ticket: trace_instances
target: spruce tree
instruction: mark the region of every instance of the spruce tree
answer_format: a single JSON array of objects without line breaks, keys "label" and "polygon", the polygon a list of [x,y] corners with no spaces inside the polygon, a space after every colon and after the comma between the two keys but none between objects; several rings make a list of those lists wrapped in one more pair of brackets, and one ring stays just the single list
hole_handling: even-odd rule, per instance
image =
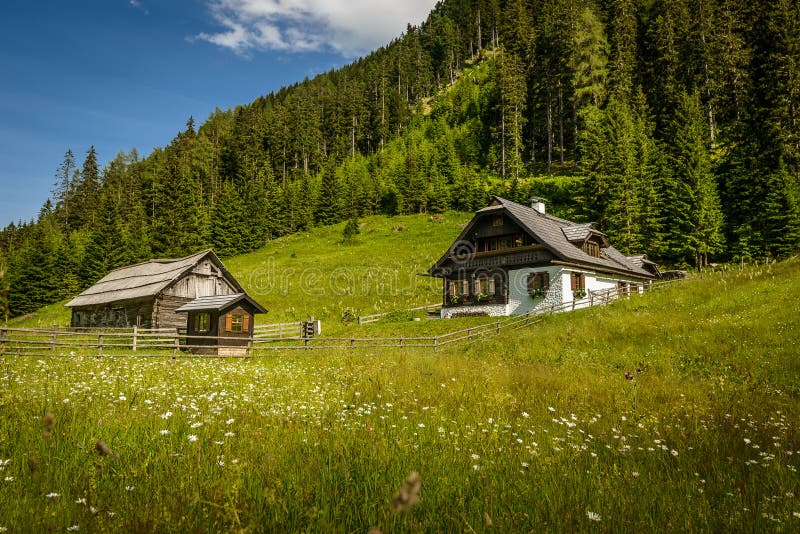
[{"label": "spruce tree", "polygon": [[104,194],[98,207],[96,221],[90,233],[90,238],[83,257],[81,278],[84,286],[91,285],[111,271],[125,265],[126,258],[119,214],[116,199],[108,194]]},{"label": "spruce tree", "polygon": [[684,93],[680,98],[677,112],[671,123],[671,138],[669,144],[670,161],[674,170],[674,184],[675,198],[671,207],[674,211],[673,230],[670,240],[670,248],[676,259],[693,262],[698,269],[708,264],[708,257],[721,251],[723,246],[723,218],[716,183],[712,171],[705,125],[697,94],[689,95]]},{"label": "spruce tree", "polygon": [[81,170],[72,184],[73,188],[72,197],[72,217],[75,221],[71,228],[79,228],[93,225],[95,218],[95,211],[98,205],[101,183],[96,151],[93,145],[88,151]]},{"label": "spruce tree", "polygon": [[54,184],[52,194],[55,204],[55,208],[62,226],[68,230],[70,227],[70,216],[71,200],[73,193],[73,180],[75,179],[76,167],[75,158],[70,148],[65,154],[64,159],[57,169],[55,176],[56,180]]},{"label": "spruce tree", "polygon": [[328,225],[336,223],[342,220],[343,201],[342,196],[342,185],[339,181],[336,162],[335,158],[330,158],[322,170],[321,182],[319,194],[316,200],[315,217],[316,222],[321,225]]},{"label": "spruce tree", "polygon": [[767,180],[767,194],[763,201],[763,237],[765,245],[765,251],[768,257],[781,258],[800,250],[800,202],[797,196],[797,187],[786,169],[785,165],[781,164],[778,170],[772,173]]},{"label": "spruce tree", "polygon": [[222,187],[221,193],[215,207],[211,235],[212,245],[217,254],[223,257],[233,256],[245,251],[245,243],[248,238],[248,231],[244,211],[244,203],[239,193],[231,182],[225,182]]}]

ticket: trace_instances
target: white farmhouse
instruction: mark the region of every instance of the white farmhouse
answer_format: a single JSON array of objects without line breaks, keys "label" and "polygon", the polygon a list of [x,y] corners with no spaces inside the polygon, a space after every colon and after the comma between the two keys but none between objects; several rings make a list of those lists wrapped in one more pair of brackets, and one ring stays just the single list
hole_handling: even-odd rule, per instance
[{"label": "white farmhouse", "polygon": [[490,204],[477,212],[445,255],[430,268],[429,275],[444,279],[442,318],[472,315],[502,316],[520,314],[573,302],[576,308],[588,305],[592,292],[615,288],[625,291],[639,291],[643,286],[659,276],[657,266],[643,255],[628,257],[612,247],[606,235],[594,228],[591,223],[579,224],[547,214],[543,200],[534,198],[530,207],[495,196]]}]

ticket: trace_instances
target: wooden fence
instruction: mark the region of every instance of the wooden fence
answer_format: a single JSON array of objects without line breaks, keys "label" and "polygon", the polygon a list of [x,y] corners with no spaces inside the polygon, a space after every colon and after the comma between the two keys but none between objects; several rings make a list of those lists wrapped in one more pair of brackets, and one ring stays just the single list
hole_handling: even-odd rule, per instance
[{"label": "wooden fence", "polygon": [[280,339],[288,337],[304,337],[305,329],[305,323],[301,321],[296,322],[279,323],[260,325],[255,325],[253,329],[254,337],[258,339],[276,338]]},{"label": "wooden fence", "polygon": [[358,316],[358,324],[360,325],[367,324],[379,321],[381,319],[394,313],[399,313],[419,311],[433,311],[441,308],[441,304],[432,304],[418,307],[405,310],[401,310],[397,312],[386,312],[362,316]]},{"label": "wooden fence", "polygon": [[[256,356],[278,351],[333,349],[397,348],[425,348],[434,350],[459,343],[468,344],[481,341],[488,337],[536,324],[549,314],[608,304],[620,298],[640,294],[636,289],[627,290],[615,288],[591,292],[586,298],[535,310],[527,314],[508,317],[436,336],[416,337],[316,337],[303,335],[283,336],[281,325],[265,325],[272,328],[262,327],[261,332],[278,332],[277,336],[259,335],[257,329],[252,338],[245,338],[241,353],[227,356]],[[52,329],[10,328],[3,326],[0,330],[0,354],[52,356],[60,350],[62,355],[72,355],[77,350],[94,352],[98,356],[124,356],[136,351],[146,350],[156,355],[177,357],[182,356],[197,357],[191,350],[230,349],[231,337],[188,336],[175,330],[165,331],[146,331],[140,328],[129,331],[111,330],[99,332]],[[645,291],[661,287],[670,282],[660,282],[645,286]],[[197,339],[218,340],[218,345],[198,344]],[[294,329],[299,334],[300,323],[283,323],[285,327]]]}]

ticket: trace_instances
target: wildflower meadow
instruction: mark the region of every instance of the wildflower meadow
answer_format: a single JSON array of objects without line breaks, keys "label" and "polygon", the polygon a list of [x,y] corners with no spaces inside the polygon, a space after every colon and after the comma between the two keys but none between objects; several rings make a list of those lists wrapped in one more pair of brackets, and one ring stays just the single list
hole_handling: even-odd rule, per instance
[{"label": "wildflower meadow", "polygon": [[[791,288],[800,276],[800,261],[708,274],[653,293],[598,308],[550,317],[535,326],[451,350],[319,350],[248,359],[71,356],[65,353],[46,358],[6,356],[0,360],[0,532],[310,532],[646,531],[797,531],[800,527],[800,390],[797,340],[800,310]],[[380,326],[402,330],[404,322]]]}]

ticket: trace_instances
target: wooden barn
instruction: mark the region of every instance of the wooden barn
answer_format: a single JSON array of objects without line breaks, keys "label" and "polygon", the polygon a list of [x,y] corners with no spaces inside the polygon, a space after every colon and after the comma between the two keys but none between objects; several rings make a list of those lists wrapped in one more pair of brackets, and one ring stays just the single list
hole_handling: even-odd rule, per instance
[{"label": "wooden barn", "polygon": [[[242,287],[226,269],[214,252],[209,249],[183,258],[175,259],[156,259],[114,270],[66,304],[72,310],[71,327],[104,327],[187,328],[187,315],[176,310],[189,303],[208,297],[230,297],[249,311],[262,313],[266,311],[248,296]],[[251,312],[248,327],[252,327],[252,316]]]}]

